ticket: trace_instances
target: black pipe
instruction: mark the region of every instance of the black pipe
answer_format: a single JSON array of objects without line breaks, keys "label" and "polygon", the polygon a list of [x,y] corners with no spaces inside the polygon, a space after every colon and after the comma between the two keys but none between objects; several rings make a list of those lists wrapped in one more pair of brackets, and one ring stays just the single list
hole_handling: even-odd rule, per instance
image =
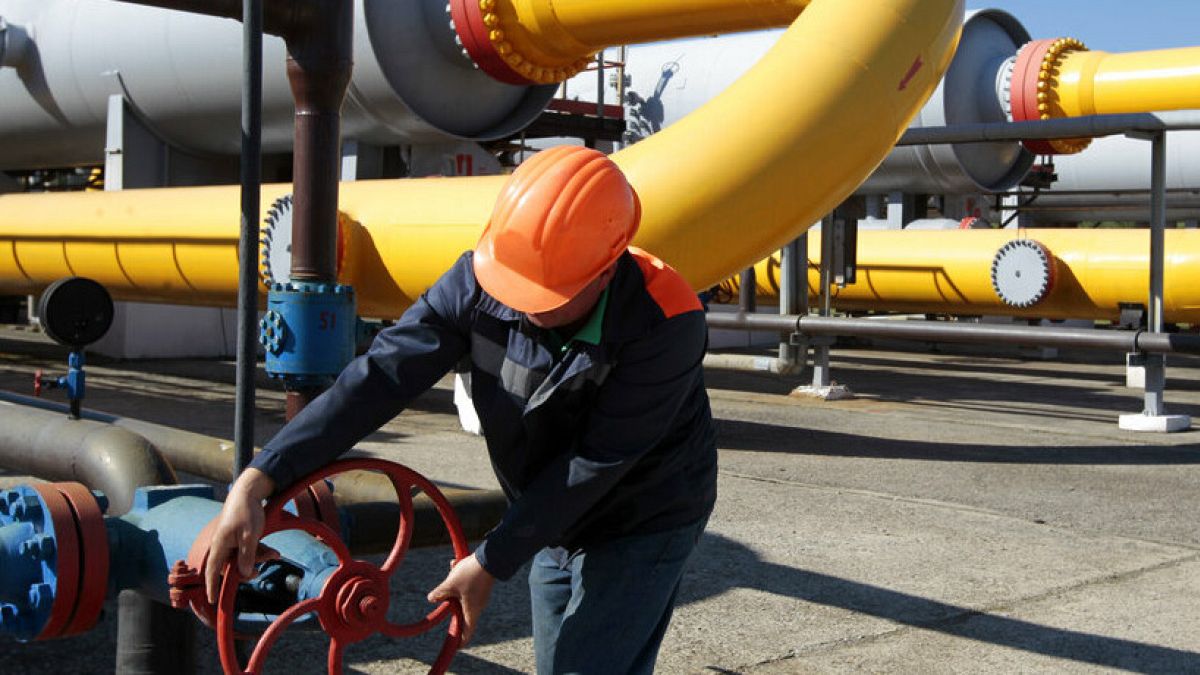
[{"label": "black pipe", "polygon": [[255,374],[257,363],[258,254],[261,178],[263,0],[243,0],[243,69],[241,115],[241,228],[239,246],[238,324],[235,393],[234,436],[235,447],[233,473],[238,476],[254,457]]},{"label": "black pipe", "polygon": [[1182,353],[1200,354],[1200,336],[1177,334],[1153,334],[1142,331],[1129,331],[1065,328],[1049,326],[1014,326],[918,321],[843,318],[812,316],[755,314],[713,314],[707,316],[709,328],[778,332],[783,331],[811,335],[895,338],[931,342],[946,342],[984,344],[1013,344],[1034,347],[1078,348],[1130,352]]},{"label": "black pipe", "polygon": [[120,591],[118,598],[119,619],[115,671],[121,675],[183,675],[196,672],[196,638],[195,621],[191,613],[173,609],[133,590]]}]

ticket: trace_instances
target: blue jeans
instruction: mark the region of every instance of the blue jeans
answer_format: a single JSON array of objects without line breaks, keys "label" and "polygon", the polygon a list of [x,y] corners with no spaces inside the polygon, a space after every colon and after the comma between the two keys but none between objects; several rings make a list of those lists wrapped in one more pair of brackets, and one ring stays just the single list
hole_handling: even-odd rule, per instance
[{"label": "blue jeans", "polygon": [[529,577],[537,671],[540,675],[652,673],[658,650],[670,620],[685,563],[696,546],[708,517],[686,526],[658,533],[623,537],[570,554],[563,548],[544,549],[534,557]]}]

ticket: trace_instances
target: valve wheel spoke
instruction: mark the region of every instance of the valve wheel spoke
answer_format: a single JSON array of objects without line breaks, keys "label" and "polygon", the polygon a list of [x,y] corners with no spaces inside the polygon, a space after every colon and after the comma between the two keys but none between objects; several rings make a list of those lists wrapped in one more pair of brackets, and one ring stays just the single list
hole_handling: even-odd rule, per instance
[{"label": "valve wheel spoke", "polygon": [[448,634],[438,655],[430,670],[430,675],[441,675],[447,671],[454,656],[462,643],[462,629],[465,623],[465,619],[462,613],[461,606],[455,601],[453,607]]},{"label": "valve wheel spoke", "polygon": [[380,627],[380,632],[390,637],[410,637],[427,632],[441,623],[448,617],[455,618],[461,615],[461,607],[457,600],[453,599],[442,603],[421,620],[406,624],[400,624],[389,622]]},{"label": "valve wheel spoke", "polygon": [[403,561],[411,542],[413,530],[414,512],[411,491],[412,485],[403,485],[393,477],[393,484],[396,489],[400,510],[396,540],[386,560],[380,568],[384,575],[390,577]]},{"label": "valve wheel spoke", "polygon": [[284,630],[300,617],[319,608],[320,598],[311,598],[294,605],[278,616],[260,637],[252,653],[247,665],[246,671],[252,673],[260,672],[267,655]]},{"label": "valve wheel spoke", "polygon": [[[240,583],[234,561],[227,562],[217,612],[218,647],[225,673],[259,673],[272,647],[284,630],[298,618],[314,611],[330,638],[328,666],[330,673],[341,673],[345,646],[377,632],[393,637],[408,637],[429,631],[450,618],[446,636],[430,672],[440,674],[445,672],[462,642],[463,614],[457,599],[442,603],[423,619],[409,624],[394,624],[386,619],[389,579],[401,564],[412,540],[415,518],[413,499],[414,489],[425,493],[433,503],[450,536],[456,563],[470,554],[459,521],[448,501],[432,483],[407,467],[377,459],[352,459],[335,462],[302,478],[267,503],[264,536],[283,530],[302,530],[319,540],[337,555],[338,565],[326,580],[318,596],[301,601],[277,616],[261,636],[244,671],[238,663],[233,644],[236,618],[235,599]],[[385,562],[380,566],[352,559],[349,549],[335,530],[324,522],[298,517],[283,510],[284,505],[301,495],[311,495],[310,486],[330,476],[353,470],[375,471],[386,474],[396,491],[400,514],[396,539]]]},{"label": "valve wheel spoke", "polygon": [[330,642],[330,646],[328,654],[328,673],[341,673],[344,653],[344,647],[342,643],[335,638],[331,638]]}]

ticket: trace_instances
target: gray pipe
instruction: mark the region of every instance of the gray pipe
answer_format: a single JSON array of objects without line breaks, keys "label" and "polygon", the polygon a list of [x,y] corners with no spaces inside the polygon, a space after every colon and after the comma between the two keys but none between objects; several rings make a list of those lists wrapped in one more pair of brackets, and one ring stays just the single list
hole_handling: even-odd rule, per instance
[{"label": "gray pipe", "polygon": [[[121,417],[85,409],[82,413],[84,419],[107,424],[145,439],[175,470],[222,483],[232,482],[234,444],[229,441],[135,419]],[[441,488],[443,493],[456,509],[468,539],[478,539],[498,523],[507,507],[507,501],[500,490],[485,490]],[[340,506],[379,504],[381,509],[395,511],[395,492],[389,480],[382,475],[369,472],[349,472],[334,478],[334,496]],[[0,401],[50,411],[65,415],[67,408],[62,404],[0,390]],[[418,520],[437,517],[434,507],[429,499],[422,495],[413,500]],[[352,541],[361,543],[377,538],[371,534],[351,534]],[[395,526],[384,523],[372,527],[371,531],[382,532]],[[384,534],[378,537],[380,542],[391,543]],[[355,522],[366,523],[367,519],[358,517]],[[446,540],[425,542],[430,546]]]},{"label": "gray pipe", "polygon": [[[131,508],[135,490],[141,486],[173,484],[177,482],[173,470],[149,441],[131,431],[93,420],[68,418],[62,410],[55,412],[9,404],[0,405],[0,465],[47,479],[79,481],[90,488],[103,491],[109,500],[108,515],[121,515]],[[185,673],[194,672],[194,622],[180,612],[135,593],[124,592],[119,596],[116,672],[125,675]]]},{"label": "gray pipe", "polygon": [[1155,333],[1140,331],[1125,331],[1032,326],[1028,327],[924,321],[903,321],[787,315],[739,314],[708,314],[707,322],[710,328],[775,332],[794,332],[806,335],[845,336],[892,338],[934,342],[948,342],[982,344],[1012,344],[1028,346],[1093,349],[1126,352],[1182,353],[1200,354],[1200,335]]},{"label": "gray pipe", "polygon": [[1149,134],[1166,131],[1200,129],[1200,111],[1191,110],[1151,113],[1114,114],[1020,122],[1002,122],[950,125],[943,127],[915,128],[907,130],[895,144],[899,146],[957,143],[983,143],[995,141],[1038,140],[1081,137],[1097,137],[1138,132]]},{"label": "gray pipe", "polygon": [[51,480],[68,480],[81,482],[90,488],[103,491],[109,499],[109,515],[119,515],[127,512],[132,505],[134,491],[138,486],[171,484],[177,481],[173,470],[151,443],[131,431],[90,420],[70,420],[63,414],[8,405],[0,405],[0,464],[8,468]]}]

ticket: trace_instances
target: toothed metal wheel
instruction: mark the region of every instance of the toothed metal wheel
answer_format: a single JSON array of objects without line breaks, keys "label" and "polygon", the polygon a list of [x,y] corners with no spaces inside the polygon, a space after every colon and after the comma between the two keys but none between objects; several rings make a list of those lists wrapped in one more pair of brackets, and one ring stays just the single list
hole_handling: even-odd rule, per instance
[{"label": "toothed metal wheel", "polygon": [[1031,307],[1045,298],[1053,286],[1054,276],[1054,260],[1052,255],[1044,245],[1032,240],[1013,240],[1001,247],[994,257],[991,269],[991,278],[993,287],[998,297],[1007,305],[1019,308]]},{"label": "toothed metal wheel", "polygon": [[293,197],[289,194],[275,200],[268,212],[260,231],[260,274],[265,285],[269,286],[276,283],[285,283],[290,282]]}]

